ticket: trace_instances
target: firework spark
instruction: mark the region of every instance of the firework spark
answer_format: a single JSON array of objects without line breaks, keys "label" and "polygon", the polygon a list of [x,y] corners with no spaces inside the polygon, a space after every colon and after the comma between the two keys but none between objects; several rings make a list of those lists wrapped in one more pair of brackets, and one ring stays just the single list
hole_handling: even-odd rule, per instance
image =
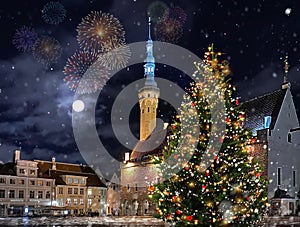
[{"label": "firework spark", "polygon": [[56,63],[57,59],[61,56],[62,50],[60,43],[55,39],[51,37],[49,37],[45,36],[47,37],[42,37],[38,38],[33,47],[32,50],[34,58],[41,63],[47,66],[51,64]]},{"label": "firework spark", "polygon": [[[98,61],[98,54],[94,52],[89,52],[79,51],[75,53],[68,59],[63,71],[66,76],[65,76],[64,80],[72,91],[76,91],[80,94],[85,94],[94,93],[104,85],[104,81],[107,81],[109,75],[109,71],[107,67],[102,64]],[[81,81],[84,75],[84,79],[81,83]]]},{"label": "firework spark", "polygon": [[80,47],[87,51],[101,52],[105,51],[105,45],[111,42],[114,42],[122,44],[125,40],[125,33],[121,24],[119,20],[112,15],[108,13],[104,13],[100,11],[93,11],[83,19],[82,18],[82,22],[78,25],[77,30],[78,33],[77,38]]},{"label": "firework spark", "polygon": [[66,11],[63,5],[59,2],[55,2],[51,1],[52,2],[48,2],[43,8],[42,13],[42,18],[46,23],[55,25],[60,23],[64,20],[66,15]]},{"label": "firework spark", "polygon": [[165,13],[164,18],[169,19],[173,19],[178,21],[183,24],[183,22],[184,24],[187,18],[187,15],[184,10],[180,7],[176,6],[177,7],[172,7],[166,10]]},{"label": "firework spark", "polygon": [[158,22],[158,21],[162,20],[168,7],[164,2],[160,1],[155,1],[149,5],[148,10],[147,9],[148,14],[154,22]]},{"label": "firework spark", "polygon": [[107,67],[111,70],[113,69],[117,69],[117,70],[125,67],[128,62],[129,59],[131,54],[129,47],[124,43],[120,44],[112,41],[113,42],[107,43],[104,46],[104,48],[108,51],[104,53],[100,55],[99,54],[100,61],[103,65]]},{"label": "firework spark", "polygon": [[37,39],[37,34],[33,28],[26,26],[22,26],[21,28],[16,30],[14,37],[12,42],[16,48],[20,51],[26,52],[27,51],[31,51],[31,50]]},{"label": "firework spark", "polygon": [[183,33],[183,29],[181,23],[177,20],[175,20],[170,18],[161,21],[157,23],[154,30],[157,38],[160,41],[173,43],[177,43],[179,39],[182,35]]}]

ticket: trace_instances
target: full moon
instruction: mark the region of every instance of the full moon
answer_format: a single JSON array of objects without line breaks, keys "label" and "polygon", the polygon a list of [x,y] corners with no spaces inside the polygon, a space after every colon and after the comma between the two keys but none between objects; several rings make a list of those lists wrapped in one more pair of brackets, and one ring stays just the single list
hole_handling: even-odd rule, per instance
[{"label": "full moon", "polygon": [[83,101],[79,100],[75,100],[72,105],[73,110],[77,112],[79,112],[83,111],[85,106]]}]

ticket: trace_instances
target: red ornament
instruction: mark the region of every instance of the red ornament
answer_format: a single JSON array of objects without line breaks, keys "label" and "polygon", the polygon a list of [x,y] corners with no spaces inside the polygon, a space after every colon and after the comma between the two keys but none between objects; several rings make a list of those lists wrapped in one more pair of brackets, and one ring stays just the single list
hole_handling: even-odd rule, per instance
[{"label": "red ornament", "polygon": [[208,176],[209,176],[209,170],[206,170],[205,175]]},{"label": "red ornament", "polygon": [[197,103],[193,102],[190,104],[194,107],[197,105],[195,104]]},{"label": "red ornament", "polygon": [[174,157],[176,159],[178,159],[178,154],[175,154]]},{"label": "red ornament", "polygon": [[257,173],[256,176],[258,179],[261,175],[261,173]]},{"label": "red ornament", "polygon": [[189,222],[192,221],[193,218],[192,215],[188,215],[187,217],[186,215],[186,218]]},{"label": "red ornament", "polygon": [[202,189],[204,192],[207,187],[206,185],[202,185]]},{"label": "red ornament", "polygon": [[172,202],[176,202],[177,197],[176,196],[172,196]]},{"label": "red ornament", "polygon": [[172,128],[175,129],[176,129],[176,125],[174,124],[172,124]]},{"label": "red ornament", "polygon": [[182,213],[182,211],[178,210],[177,209],[176,214],[181,215]]},{"label": "red ornament", "polygon": [[230,122],[230,120],[227,116],[226,121],[226,123],[229,124]]},{"label": "red ornament", "polygon": [[217,155],[216,154],[215,159],[216,163],[219,163],[219,156]]},{"label": "red ornament", "polygon": [[239,103],[239,100],[237,99],[236,98],[235,103],[238,107]]}]

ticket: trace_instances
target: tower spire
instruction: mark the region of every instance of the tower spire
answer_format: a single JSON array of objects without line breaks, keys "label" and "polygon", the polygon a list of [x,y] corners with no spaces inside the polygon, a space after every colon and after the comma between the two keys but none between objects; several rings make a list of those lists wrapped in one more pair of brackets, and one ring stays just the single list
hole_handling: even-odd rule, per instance
[{"label": "tower spire", "polygon": [[288,57],[288,53],[285,57],[284,64],[284,78],[282,86],[282,89],[285,89],[289,87],[288,77],[287,77],[289,69]]},{"label": "tower spire", "polygon": [[151,17],[148,17],[148,40],[151,40]]}]

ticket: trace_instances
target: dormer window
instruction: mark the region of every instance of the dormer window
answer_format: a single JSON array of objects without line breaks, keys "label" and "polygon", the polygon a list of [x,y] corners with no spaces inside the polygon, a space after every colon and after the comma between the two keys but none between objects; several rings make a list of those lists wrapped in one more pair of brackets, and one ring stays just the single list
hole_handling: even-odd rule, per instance
[{"label": "dormer window", "polygon": [[264,119],[264,128],[269,128],[270,126],[271,120],[271,116],[265,116]]}]

